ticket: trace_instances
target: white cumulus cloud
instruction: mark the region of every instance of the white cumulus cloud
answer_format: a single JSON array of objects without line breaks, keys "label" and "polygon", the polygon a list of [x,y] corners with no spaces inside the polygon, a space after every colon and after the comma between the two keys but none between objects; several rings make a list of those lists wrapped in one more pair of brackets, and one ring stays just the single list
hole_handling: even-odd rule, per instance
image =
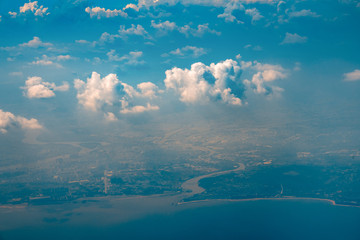
[{"label": "white cumulus cloud", "polygon": [[89,110],[96,111],[100,109],[102,105],[106,104],[111,105],[114,103],[116,96],[115,97],[116,91],[116,86],[120,83],[115,74],[111,74],[101,79],[99,73],[93,72],[90,78],[87,79],[87,83],[79,79],[75,79],[74,84],[75,87],[78,91],[77,96],[79,103]]},{"label": "white cumulus cloud", "polygon": [[152,20],[151,23],[151,27],[157,29],[160,34],[165,34],[167,33],[178,29],[178,27],[175,22],[171,22],[167,20],[163,22],[156,23],[155,20]]},{"label": "white cumulus cloud", "polygon": [[41,77],[33,76],[35,77],[30,77],[26,80],[25,85],[25,86],[21,88],[24,89],[24,95],[29,98],[50,98],[55,96],[55,92],[53,91],[67,91],[69,88],[69,83],[65,82],[60,86],[56,86],[56,83],[44,82]]},{"label": "white cumulus cloud", "polygon": [[166,78],[164,81],[165,85],[168,90],[173,89],[180,97],[180,101],[187,103],[205,103],[211,101],[215,101],[219,100],[225,103],[236,105],[241,105],[244,90],[242,82],[240,80],[240,68],[236,61],[228,59],[228,60],[215,64],[214,62],[208,66],[200,62],[192,64],[190,69],[182,69],[174,67],[173,69],[166,71]]},{"label": "white cumulus cloud", "polygon": [[[157,86],[150,82],[144,82],[137,85],[136,89],[130,85],[120,81],[115,74],[110,74],[101,79],[100,74],[93,72],[90,78],[85,82],[79,79],[74,80],[74,85],[78,92],[77,96],[79,103],[86,109],[93,111],[98,111],[106,107],[113,107],[114,109],[119,108],[119,113],[127,114],[128,113],[139,113],[147,111],[159,110],[159,106],[153,105],[148,101],[157,98],[156,94],[159,92]],[[108,111],[105,115],[106,119],[114,119],[115,115],[113,117]]]},{"label": "white cumulus cloud", "polygon": [[21,116],[17,116],[10,112],[6,112],[1,109],[0,110],[0,132],[2,133],[6,133],[8,128],[15,126],[19,126],[24,129],[41,129],[42,127],[37,120],[33,118],[29,119],[25,118]]},{"label": "white cumulus cloud", "polygon": [[99,19],[103,17],[108,18],[114,17],[118,16],[127,17],[127,13],[126,13],[121,10],[114,9],[114,10],[107,9],[98,7],[92,7],[94,8],[87,7],[85,10],[85,12],[89,13],[90,17],[96,17]]},{"label": "white cumulus cloud", "polygon": [[11,12],[10,10],[9,15],[14,18],[18,16],[21,14],[31,13],[36,16],[40,16],[42,17],[46,15],[49,15],[48,8],[43,6],[43,5],[38,6],[38,1],[32,1],[34,2],[28,1],[30,2],[26,3],[22,6],[20,6],[19,10],[19,14],[16,12]]},{"label": "white cumulus cloud", "polygon": [[347,73],[344,74],[344,80],[347,81],[356,81],[360,80],[360,70],[358,69],[355,70],[351,72]]},{"label": "white cumulus cloud", "polygon": [[23,43],[18,46],[23,47],[37,48],[41,47],[49,47],[53,45],[51,43],[43,42],[41,41],[39,37],[34,36],[33,39],[28,42]]},{"label": "white cumulus cloud", "polygon": [[156,98],[159,91],[158,87],[153,83],[151,82],[143,82],[139,84],[138,83],[137,87],[140,91],[141,94],[140,95],[147,98]]},{"label": "white cumulus cloud", "polygon": [[279,79],[283,79],[287,77],[287,74],[284,68],[279,65],[265,64],[260,63],[256,61],[241,61],[240,63],[241,69],[245,70],[249,70],[253,72],[251,80],[245,79],[244,84],[253,90],[255,93],[269,95],[274,93],[278,93],[283,91],[283,89],[273,85],[272,82]]},{"label": "white cumulus cloud", "polygon": [[136,11],[139,11],[139,7],[135,4],[129,3],[131,4],[127,4],[123,9],[124,10],[128,9],[132,9]]}]

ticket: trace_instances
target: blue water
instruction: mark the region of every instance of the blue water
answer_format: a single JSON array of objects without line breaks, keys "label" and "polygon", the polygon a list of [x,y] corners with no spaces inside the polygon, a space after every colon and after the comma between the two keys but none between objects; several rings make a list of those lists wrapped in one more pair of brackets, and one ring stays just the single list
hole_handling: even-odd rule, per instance
[{"label": "blue water", "polygon": [[360,240],[360,208],[333,206],[326,202],[308,201],[296,201],[292,200],[280,201],[266,200],[262,201],[242,202],[227,203],[214,206],[200,207],[184,210],[170,214],[154,215],[126,223],[112,225],[105,228],[99,228],[92,226],[70,226],[66,224],[53,225],[49,224],[37,229],[18,229],[1,233],[2,239],[111,239],[180,239],[184,240],[201,239],[218,239],[267,240],[271,239],[280,240],[317,240],[321,239],[332,240]]}]

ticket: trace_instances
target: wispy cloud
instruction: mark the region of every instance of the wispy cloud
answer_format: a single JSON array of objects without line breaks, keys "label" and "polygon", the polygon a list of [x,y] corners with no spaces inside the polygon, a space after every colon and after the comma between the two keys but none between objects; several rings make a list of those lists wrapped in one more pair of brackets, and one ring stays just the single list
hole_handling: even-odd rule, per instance
[{"label": "wispy cloud", "polygon": [[145,64],[145,61],[139,59],[142,57],[143,53],[142,51],[130,51],[129,53],[122,56],[121,57],[116,54],[115,50],[112,50],[107,53],[108,59],[110,61],[117,61],[122,62],[127,65],[138,66],[136,65],[141,65]]},{"label": "wispy cloud", "polygon": [[175,49],[175,50],[169,52],[162,55],[163,57],[167,57],[171,55],[175,56],[184,57],[191,57],[196,58],[206,54],[208,52],[203,48],[196,47],[194,46],[189,46],[189,45],[184,47]]},{"label": "wispy cloud", "polygon": [[306,36],[300,36],[299,34],[295,33],[289,33],[287,32],[284,39],[280,44],[282,45],[287,44],[293,44],[302,43],[306,43],[308,39]]},{"label": "wispy cloud", "polygon": [[195,28],[193,28],[188,25],[181,26],[177,26],[176,22],[164,21],[165,22],[159,21],[157,24],[153,19],[151,22],[151,26],[156,29],[158,30],[158,34],[163,35],[167,34],[169,32],[173,31],[177,31],[183,34],[188,37],[191,36],[197,37],[201,37],[206,33],[218,35],[218,37],[222,33],[215,30],[210,28],[208,23],[204,24],[200,24]]}]

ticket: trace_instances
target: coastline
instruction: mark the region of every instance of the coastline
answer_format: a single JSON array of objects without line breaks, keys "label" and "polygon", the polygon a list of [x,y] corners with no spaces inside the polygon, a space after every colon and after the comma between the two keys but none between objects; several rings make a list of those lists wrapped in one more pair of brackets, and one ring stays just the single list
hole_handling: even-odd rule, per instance
[{"label": "coastline", "polygon": [[215,201],[220,202],[245,202],[254,201],[273,200],[298,200],[303,201],[301,200],[308,201],[318,201],[327,202],[334,206],[352,207],[359,208],[360,208],[360,206],[356,205],[352,205],[340,204],[336,203],[335,201],[331,199],[319,198],[303,197],[299,197],[285,196],[286,197],[282,197],[274,198],[276,197],[270,198],[257,198],[237,199],[215,199],[217,198],[212,199],[208,199],[198,200],[183,202],[179,202],[178,205],[183,205],[197,203],[202,203]]},{"label": "coastline", "polygon": [[[143,218],[147,216],[156,215],[166,215],[186,210],[232,203],[264,201],[305,201],[322,202],[327,203],[332,206],[353,207],[360,208],[360,206],[352,205],[337,204],[334,200],[318,198],[300,197],[262,198],[236,199],[207,199],[185,202],[178,196],[183,196],[182,193],[178,195],[158,195],[146,196],[108,197],[83,198],[79,201],[66,204],[52,205],[0,205],[0,215],[4,216],[0,220],[0,231],[3,231],[25,227],[30,227],[52,226],[60,224],[62,226],[95,226],[99,227],[109,225],[119,224]],[[101,223],[97,219],[102,219]]]}]

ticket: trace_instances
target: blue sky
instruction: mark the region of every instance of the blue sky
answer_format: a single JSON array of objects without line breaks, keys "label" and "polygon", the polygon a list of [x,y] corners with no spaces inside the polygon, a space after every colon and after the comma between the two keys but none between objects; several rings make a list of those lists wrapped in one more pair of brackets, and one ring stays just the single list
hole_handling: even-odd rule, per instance
[{"label": "blue sky", "polygon": [[165,124],[179,125],[212,123],[220,129],[228,123],[236,130],[245,126],[265,128],[285,124],[286,137],[302,132],[301,127],[310,127],[307,133],[310,137],[319,133],[346,130],[345,145],[359,136],[360,82],[360,1],[353,0],[325,1],[227,0],[222,0],[94,1],[78,0],[56,1],[13,1],[1,0],[0,5],[0,76],[0,138],[7,138],[13,134],[25,134],[29,131],[36,131],[41,135],[58,134],[64,131],[72,131],[72,139],[76,134],[73,127],[84,128],[90,134],[97,132],[105,135],[114,129],[126,129],[141,125],[144,134]]}]

